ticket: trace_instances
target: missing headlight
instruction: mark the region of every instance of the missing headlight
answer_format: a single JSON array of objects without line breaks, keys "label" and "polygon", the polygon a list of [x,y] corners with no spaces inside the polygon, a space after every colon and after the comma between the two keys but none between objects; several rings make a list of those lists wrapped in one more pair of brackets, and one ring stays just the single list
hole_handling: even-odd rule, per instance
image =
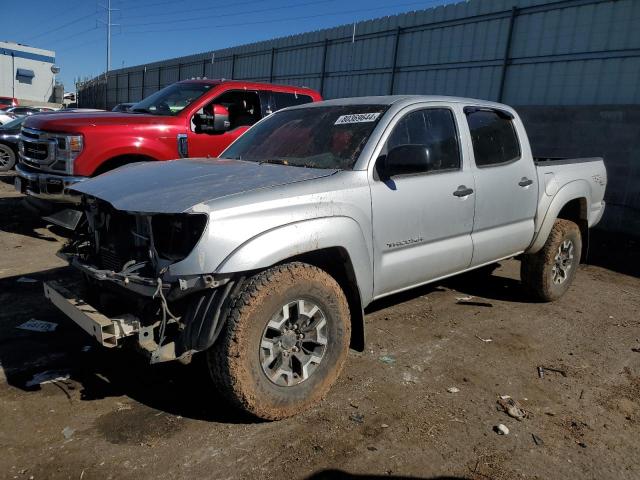
[{"label": "missing headlight", "polygon": [[202,235],[206,226],[207,218],[206,214],[157,214],[152,217],[151,223],[153,231],[154,245],[159,256],[165,259],[173,261],[179,261],[185,258],[193,249]]}]

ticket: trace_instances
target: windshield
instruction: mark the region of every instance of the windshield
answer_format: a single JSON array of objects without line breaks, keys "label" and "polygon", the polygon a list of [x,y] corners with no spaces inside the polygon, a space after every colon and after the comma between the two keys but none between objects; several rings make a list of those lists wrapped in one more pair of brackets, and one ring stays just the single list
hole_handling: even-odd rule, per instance
[{"label": "windshield", "polygon": [[387,107],[386,105],[343,105],[341,106],[313,107],[282,111],[272,115],[249,130],[235,142],[222,154],[221,158],[244,160],[314,168],[337,169],[352,169],[370,135]]},{"label": "windshield", "polygon": [[148,113],[155,115],[176,115],[186,107],[216,85],[212,84],[196,83],[176,83],[165,88],[155,93],[133,105],[129,111],[133,112]]},{"label": "windshield", "polygon": [[2,129],[10,129],[19,127],[26,119],[26,117],[22,117],[15,119],[2,125]]}]

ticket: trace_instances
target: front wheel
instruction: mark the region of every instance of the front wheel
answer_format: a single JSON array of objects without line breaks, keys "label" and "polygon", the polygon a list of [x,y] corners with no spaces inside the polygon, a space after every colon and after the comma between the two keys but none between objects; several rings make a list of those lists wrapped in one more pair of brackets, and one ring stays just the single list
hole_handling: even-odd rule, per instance
[{"label": "front wheel", "polygon": [[261,419],[275,420],[294,415],[317,403],[324,397],[339,375],[347,356],[350,337],[350,315],[346,297],[335,279],[319,268],[298,262],[273,267],[248,279],[233,302],[220,338],[207,352],[208,368],[215,385],[233,404]]},{"label": "front wheel", "polygon": [[15,153],[12,148],[4,144],[0,144],[0,172],[8,171],[14,167],[16,161],[16,157]]},{"label": "front wheel", "polygon": [[525,287],[536,299],[547,302],[560,298],[568,289],[575,277],[581,256],[582,243],[580,229],[574,222],[563,219],[557,219],[543,248],[535,254],[523,255],[521,265],[521,279]]}]

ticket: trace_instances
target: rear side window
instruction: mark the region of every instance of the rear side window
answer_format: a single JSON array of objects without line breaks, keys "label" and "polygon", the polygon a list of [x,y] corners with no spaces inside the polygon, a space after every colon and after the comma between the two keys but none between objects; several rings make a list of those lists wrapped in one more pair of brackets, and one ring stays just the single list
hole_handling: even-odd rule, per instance
[{"label": "rear side window", "polygon": [[403,145],[423,145],[429,148],[433,162],[429,170],[442,170],[459,169],[461,164],[458,137],[454,118],[451,110],[444,108],[431,108],[412,112],[400,120],[391,133],[387,141],[387,152],[396,147]]},{"label": "rear side window", "polygon": [[487,110],[465,109],[471,135],[476,165],[480,167],[503,164],[519,159],[521,154],[519,143],[511,117],[505,113]]},{"label": "rear side window", "polygon": [[275,105],[274,111],[293,106],[309,103],[313,101],[312,97],[305,95],[290,93],[276,92],[272,92],[272,98]]}]

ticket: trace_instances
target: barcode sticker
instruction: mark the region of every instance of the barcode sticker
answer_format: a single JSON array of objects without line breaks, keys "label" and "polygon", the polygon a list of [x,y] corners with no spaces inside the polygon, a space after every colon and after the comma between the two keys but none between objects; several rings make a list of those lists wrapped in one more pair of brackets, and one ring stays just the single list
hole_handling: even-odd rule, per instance
[{"label": "barcode sticker", "polygon": [[372,122],[376,120],[379,116],[381,112],[372,112],[374,113],[353,114],[343,115],[339,117],[334,124],[335,125]]}]

